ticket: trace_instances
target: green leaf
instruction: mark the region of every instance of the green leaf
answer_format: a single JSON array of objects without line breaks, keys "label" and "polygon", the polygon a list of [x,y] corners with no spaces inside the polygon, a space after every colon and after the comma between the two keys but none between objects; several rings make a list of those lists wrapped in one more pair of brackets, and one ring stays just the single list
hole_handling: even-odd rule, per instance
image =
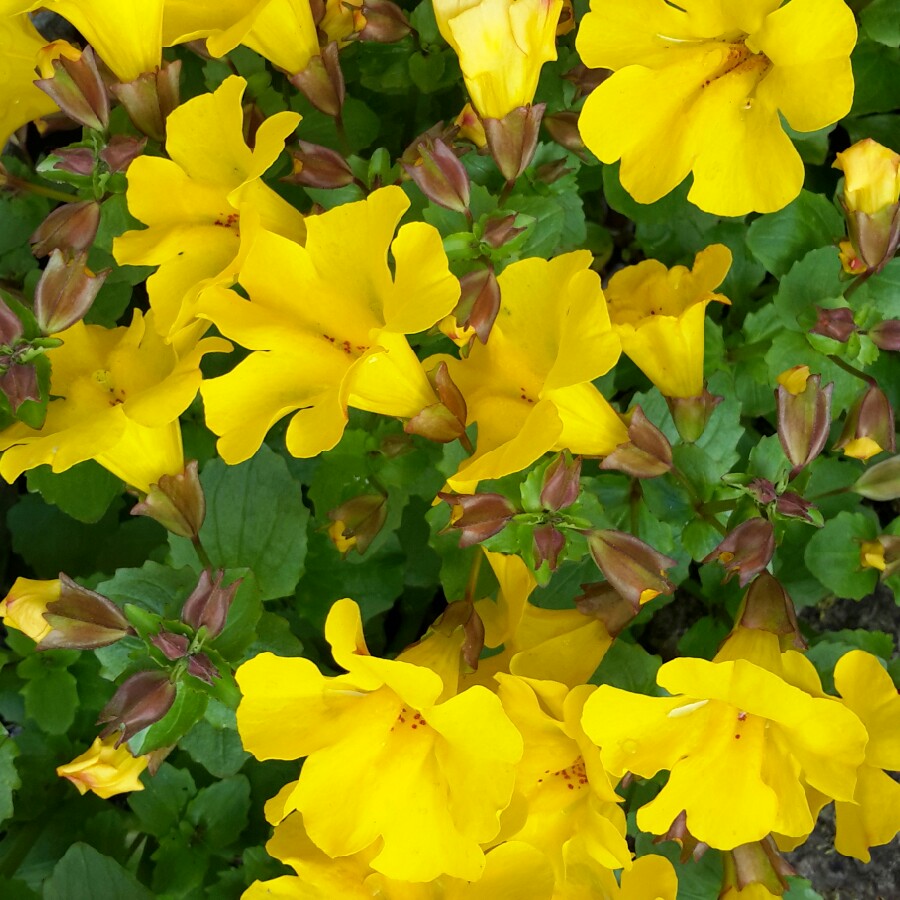
[{"label": "green leaf", "polygon": [[180,618],[181,605],[197,584],[197,575],[192,569],[185,567],[174,569],[149,560],[141,568],[120,568],[113,578],[98,584],[96,590],[122,607],[127,603],[136,604],[149,611],[165,618]]},{"label": "green leaf", "polygon": [[183,768],[178,768],[165,761],[154,776],[146,780],[143,791],[130,793],[128,797],[128,804],[137,816],[143,829],[156,837],[161,837],[175,829],[183,817],[183,812],[188,802],[196,793],[195,783],[189,771]]},{"label": "green leaf", "polygon": [[678,641],[678,652],[685,656],[711,660],[716,653],[721,643],[730,631],[729,625],[717,618],[708,615],[703,617],[691,625]]},{"label": "green leaf", "polygon": [[21,780],[14,761],[19,754],[19,749],[15,742],[11,739],[4,728],[0,725],[0,824],[13,816],[13,794],[21,785]]},{"label": "green leaf", "polygon": [[853,115],[891,112],[900,106],[900,48],[887,46],[870,40],[860,40],[853,52],[851,57],[855,86],[852,110]]},{"label": "green leaf", "polygon": [[835,247],[824,247],[810,252],[792,266],[780,283],[774,302],[782,321],[788,329],[806,331],[816,322],[815,306],[831,309],[847,305],[843,298],[843,292],[846,286],[840,279],[841,265]]},{"label": "green leaf", "polygon": [[38,466],[27,473],[27,482],[29,491],[40,493],[46,502],[54,504],[70,516],[84,523],[95,523],[101,519],[114,499],[123,492],[123,482],[91,459],[58,474],[54,474],[48,465]]},{"label": "green leaf", "polygon": [[860,600],[872,592],[878,579],[878,570],[862,568],[860,561],[861,541],[874,539],[879,531],[874,517],[861,512],[842,512],[829,521],[810,538],[805,553],[806,566],[815,577],[838,597]]},{"label": "green leaf", "polygon": [[200,841],[211,850],[221,850],[236,840],[247,824],[250,801],[250,785],[248,779],[241,774],[224,779],[200,791],[187,807],[186,819],[196,827]]},{"label": "green leaf", "polygon": [[[210,705],[206,718],[199,721],[189,733],[179,742],[179,746],[216,778],[223,778],[235,774],[250,756],[243,748],[238,734],[234,712],[214,701]],[[215,707],[227,714],[215,724],[209,721],[209,712]]]},{"label": "green leaf", "polygon": [[22,690],[25,700],[25,711],[46,733],[58,735],[66,733],[73,723],[78,703],[77,683],[75,677],[64,668],[41,667],[35,677],[30,678]]},{"label": "green leaf", "polygon": [[[228,569],[249,568],[254,574],[263,601],[292,595],[303,572],[307,548],[307,527],[309,512],[303,504],[300,484],[291,477],[285,460],[264,444],[253,458],[234,467],[216,458],[204,467],[201,477],[207,504],[207,515],[200,532],[201,542],[214,566]],[[199,564],[189,540],[172,536],[169,540],[176,565]]]},{"label": "green leaf", "polygon": [[602,660],[591,681],[594,684],[606,684],[625,690],[652,695],[658,695],[660,691],[656,684],[656,674],[662,662],[660,657],[649,653],[638,645],[620,639],[614,641]]},{"label": "green leaf", "polygon": [[895,0],[872,0],[862,11],[860,15],[860,23],[864,34],[872,40],[890,47],[900,47],[900,4]]},{"label": "green leaf", "polygon": [[765,266],[767,270],[778,277],[786,275],[793,264],[805,256],[811,250],[827,246],[832,255],[836,255],[832,245],[835,238],[844,235],[844,220],[830,201],[822,195],[803,190],[794,201],[780,211],[762,216],[751,224],[747,233],[747,243],[754,254]]},{"label": "green leaf", "polygon": [[51,876],[43,886],[43,900],[152,900],[152,893],[137,881],[131,874],[112,858],[101,854],[88,844],[79,842],[72,845],[56,865]]},{"label": "green leaf", "polygon": [[193,726],[203,715],[208,702],[208,695],[184,682],[179,682],[176,686],[176,696],[172,706],[162,719],[137,734],[129,742],[129,746],[135,755],[148,753],[159,748],[176,744]]}]

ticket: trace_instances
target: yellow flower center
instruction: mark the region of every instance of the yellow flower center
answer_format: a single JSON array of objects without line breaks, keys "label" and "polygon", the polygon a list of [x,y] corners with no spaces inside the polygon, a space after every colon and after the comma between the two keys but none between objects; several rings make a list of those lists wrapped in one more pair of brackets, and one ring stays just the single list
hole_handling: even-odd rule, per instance
[{"label": "yellow flower center", "polygon": [[232,230],[236,236],[240,237],[240,213],[235,211],[228,213],[221,213],[214,221],[214,225]]},{"label": "yellow flower center", "polygon": [[105,369],[98,369],[93,372],[92,379],[98,387],[109,395],[108,400],[109,405],[114,407],[125,402],[126,396],[124,390],[116,387],[111,372]]},{"label": "yellow flower center", "polygon": [[354,344],[349,340],[342,340],[323,332],[321,335],[322,338],[350,357],[358,358],[370,349],[370,345]]},{"label": "yellow flower center", "polygon": [[410,711],[407,707],[403,706],[398,715],[394,725],[391,729],[392,732],[398,729],[402,730],[421,731],[425,731],[428,727],[428,723],[419,711]]},{"label": "yellow flower center", "polygon": [[[583,757],[579,755],[570,766],[554,772],[546,770],[544,774],[548,775],[552,778],[558,778],[563,780],[569,790],[580,790],[589,784]],[[542,783],[545,778],[539,778],[537,783]]]}]

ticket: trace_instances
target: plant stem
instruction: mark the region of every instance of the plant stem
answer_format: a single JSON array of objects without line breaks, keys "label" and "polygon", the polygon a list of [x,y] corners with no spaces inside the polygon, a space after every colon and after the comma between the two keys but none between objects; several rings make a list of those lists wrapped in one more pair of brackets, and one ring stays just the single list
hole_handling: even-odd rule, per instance
[{"label": "plant stem", "polygon": [[828,358],[838,366],[850,374],[862,380],[870,386],[877,386],[876,380],[836,355],[829,355]]}]

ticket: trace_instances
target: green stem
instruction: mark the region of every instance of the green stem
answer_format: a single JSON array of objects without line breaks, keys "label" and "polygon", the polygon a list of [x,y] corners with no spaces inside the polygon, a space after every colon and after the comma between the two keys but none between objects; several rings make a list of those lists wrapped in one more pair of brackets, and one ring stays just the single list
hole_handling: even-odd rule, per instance
[{"label": "green stem", "polygon": [[515,180],[511,179],[506,182],[498,198],[498,207],[502,209],[511,194],[515,186]]},{"label": "green stem", "polygon": [[20,190],[66,203],[73,202],[78,202],[79,196],[60,191],[18,178],[7,174],[5,181],[5,186],[11,190]]},{"label": "green stem", "polygon": [[481,552],[476,552],[471,565],[469,574],[466,585],[464,598],[468,603],[473,603],[475,599],[475,593],[480,572],[481,565],[484,554]]},{"label": "green stem", "polygon": [[854,281],[850,284],[843,294],[844,299],[848,299],[857,290],[875,273],[875,269],[868,269],[860,275],[856,277]]},{"label": "green stem", "polygon": [[208,569],[212,573],[213,567],[211,559],[203,547],[198,535],[194,535],[191,540],[195,551],[204,569]]},{"label": "green stem", "polygon": [[829,355],[828,358],[839,367],[855,377],[860,379],[870,386],[877,386],[876,380],[862,371],[836,355]]}]

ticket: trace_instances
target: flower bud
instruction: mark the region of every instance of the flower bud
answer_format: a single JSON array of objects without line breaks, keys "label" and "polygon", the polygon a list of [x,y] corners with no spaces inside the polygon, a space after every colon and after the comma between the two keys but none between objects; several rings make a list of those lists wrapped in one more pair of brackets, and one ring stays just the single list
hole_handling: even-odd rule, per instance
[{"label": "flower bud", "polygon": [[23,325],[18,317],[3,299],[2,295],[0,295],[0,346],[11,347],[23,335],[24,331]]},{"label": "flower bud", "polygon": [[464,548],[477,544],[499,533],[518,511],[505,496],[494,493],[484,493],[472,495],[461,495],[439,492],[437,496],[451,505],[451,520],[441,533],[446,533],[452,530],[460,532],[459,548]]},{"label": "flower bud", "polygon": [[845,178],[842,201],[847,219],[851,242],[857,254],[865,264],[868,270],[879,271],[892,259],[900,242],[900,155],[870,139],[864,139],[838,155],[833,167],[843,170]]},{"label": "flower bud", "polygon": [[676,565],[677,561],[660,553],[633,535],[613,530],[596,530],[587,533],[589,548],[596,564],[611,585],[637,610],[645,603],[662,594],[671,595],[676,587],[666,576],[666,569]]},{"label": "flower bud", "polygon": [[551,572],[556,571],[560,554],[566,546],[565,536],[551,524],[544,524],[535,528],[533,534],[533,543],[534,563],[536,571],[546,561]]},{"label": "flower bud", "polygon": [[203,681],[208,684],[212,684],[214,679],[220,677],[219,671],[206,654],[201,652],[194,654],[188,659],[187,668],[188,674]]},{"label": "flower bud", "polygon": [[147,495],[131,509],[131,515],[143,515],[155,520],[172,533],[185,538],[194,539],[198,534],[205,518],[206,507],[204,493],[198,477],[198,464],[196,460],[190,460],[181,473],[174,475],[162,475],[157,484],[151,484]]},{"label": "flower bud", "polygon": [[766,571],[762,571],[752,582],[744,597],[737,613],[735,625],[732,635],[740,629],[766,632],[778,636],[782,650],[791,649],[805,649],[807,645],[801,634],[793,602],[779,581]]},{"label": "flower bud", "polygon": [[887,396],[875,384],[871,386],[854,402],[849,411],[839,438],[834,446],[835,450],[842,449],[845,455],[864,461],[885,450],[893,453],[895,449],[895,436],[893,411]]},{"label": "flower bud", "polygon": [[565,158],[561,158],[539,166],[534,173],[535,180],[549,185],[574,172],[573,168],[569,167]]},{"label": "flower bud", "polygon": [[766,567],[774,554],[775,547],[774,528],[768,520],[756,517],[743,522],[728,534],[710,554],[703,558],[702,563],[709,563],[717,559],[726,569],[726,583],[736,572],[739,576],[739,583],[742,588]]},{"label": "flower bud", "polygon": [[221,583],[225,572],[219,569],[214,578],[206,568],[201,573],[196,587],[184,603],[181,614],[182,621],[196,630],[205,628],[210,638],[215,638],[224,628],[229,610],[242,579],[237,579],[224,588]]},{"label": "flower bud", "polygon": [[161,142],[165,141],[165,122],[168,115],[180,104],[180,82],[181,60],[162,64],[157,71],[144,73],[131,82],[118,83],[111,86],[110,91],[118,98],[132,122],[139,131],[153,139]]},{"label": "flower bud", "polygon": [[819,455],[825,445],[831,424],[831,404],[833,384],[828,384],[824,389],[820,387],[821,375],[809,375],[807,367],[804,376],[799,382],[794,376],[799,373],[792,369],[778,377],[780,382],[776,392],[778,428],[778,435],[784,452],[793,465],[791,477],[795,475]]},{"label": "flower bud", "polygon": [[679,861],[684,864],[690,860],[699,861],[708,849],[709,845],[696,839],[688,829],[686,812],[682,810],[669,827],[665,834],[658,836],[652,840],[654,844],[670,841],[676,842],[680,848]]},{"label": "flower bud", "polygon": [[345,554],[354,548],[359,554],[364,554],[373,540],[381,530],[387,518],[387,497],[382,494],[365,494],[350,499],[328,513],[328,517],[332,521],[335,534],[343,544],[335,542],[339,550]]},{"label": "flower bud", "polygon": [[[814,505],[795,492],[787,491],[778,496],[775,502],[775,510],[778,515],[789,518],[798,518],[811,523],[816,523],[817,520],[811,515],[810,510],[815,509]],[[822,525],[821,520],[817,524]]]},{"label": "flower bud", "polygon": [[126,171],[131,162],[142,154],[147,142],[147,137],[140,138],[129,135],[117,134],[112,136],[107,146],[100,151],[99,156],[113,174]]},{"label": "flower bud", "polygon": [[298,141],[298,150],[292,151],[292,173],[280,180],[293,184],[320,189],[337,189],[353,183],[356,179],[345,159],[334,150],[304,141]]},{"label": "flower bud", "polygon": [[890,319],[881,322],[876,326],[868,331],[868,336],[879,349],[894,352],[900,351],[900,319]]},{"label": "flower bud", "polygon": [[583,158],[585,147],[578,126],[579,113],[571,110],[566,110],[543,117],[543,124],[554,141],[567,150]]},{"label": "flower bud", "polygon": [[621,444],[601,462],[600,469],[621,471],[634,478],[652,478],[672,470],[672,449],[667,437],[645,415],[640,406],[636,406],[631,412],[628,424],[629,442]]},{"label": "flower bud", "polygon": [[59,649],[93,649],[109,645],[134,632],[120,609],[108,599],[77,584],[64,574],[59,574],[60,591],[59,598],[48,603],[44,617],[52,629],[38,643],[38,650]]},{"label": "flower bud", "polygon": [[576,89],[574,101],[589,94],[613,73],[607,68],[589,68],[582,63],[580,63],[562,75],[563,79],[574,85]]},{"label": "flower bud", "polygon": [[155,646],[170,660],[175,660],[183,658],[187,653],[190,643],[186,636],[166,631],[162,631],[151,637],[151,643]]},{"label": "flower bud", "polygon": [[64,330],[82,319],[91,307],[110,270],[104,270],[95,274],[85,266],[87,255],[83,252],[69,259],[57,249],[52,251],[48,262],[35,289],[34,308],[35,317],[43,334],[54,334]]},{"label": "flower bud", "polygon": [[0,354],[0,393],[5,395],[14,415],[26,400],[40,401],[40,390],[34,366],[29,364],[21,364],[15,359]]},{"label": "flower bud", "polygon": [[109,119],[109,100],[104,82],[100,74],[92,48],[88,47],[75,58],[59,57],[52,61],[53,76],[35,80],[35,85],[49,95],[65,114],[77,123],[98,131],[106,130]]},{"label": "flower bud", "polygon": [[880,501],[888,501],[900,499],[900,456],[894,456],[871,467],[859,478],[851,488],[854,492],[871,500]]},{"label": "flower bud", "polygon": [[708,421],[714,410],[722,400],[721,396],[713,395],[704,387],[703,392],[699,395],[692,397],[665,397],[666,401],[679,434],[686,443],[693,443],[701,437]]},{"label": "flower bud", "polygon": [[753,886],[757,886],[772,895],[778,897],[784,894],[788,888],[787,877],[795,875],[795,870],[780,856],[771,835],[761,841],[740,845],[723,854],[723,876],[721,900],[739,900],[739,895],[749,887],[748,895],[760,897],[762,892],[754,890]]},{"label": "flower bud", "polygon": [[482,235],[482,240],[492,248],[497,249],[515,238],[526,230],[524,227],[515,227],[515,222],[517,217],[514,213],[498,218],[491,218],[485,224]]},{"label": "flower bud", "polygon": [[860,567],[865,568],[872,568],[878,570],[882,581],[892,576],[900,567],[900,536],[881,534],[873,541],[860,541]]},{"label": "flower bud", "polygon": [[543,509],[554,511],[566,508],[574,504],[578,498],[580,491],[581,458],[577,456],[573,459],[565,453],[560,453],[547,468],[544,474],[540,496],[540,501]]},{"label": "flower bud", "polygon": [[0,618],[5,626],[22,632],[34,641],[38,643],[52,631],[52,627],[44,617],[48,604],[59,599],[61,589],[60,580],[36,580],[19,577],[14,583],[10,591],[0,604]]},{"label": "flower bud", "polygon": [[129,739],[140,731],[163,718],[172,706],[176,695],[176,688],[166,673],[158,670],[144,670],[131,675],[118,689],[102,710],[97,720],[98,724],[108,723],[100,734],[102,739],[121,729],[116,746]]},{"label": "flower bud", "polygon": [[838,245],[839,251],[839,257],[843,271],[848,275],[855,276],[862,274],[867,270],[867,266],[858,256],[852,244],[849,240],[841,240]]},{"label": "flower bud", "polygon": [[52,157],[56,159],[52,167],[53,169],[81,176],[91,176],[95,169],[96,163],[94,151],[85,147],[75,147],[73,148],[62,148],[54,151]]},{"label": "flower bud", "polygon": [[455,125],[458,129],[458,136],[473,143],[479,150],[487,145],[487,139],[482,121],[470,103],[467,103],[454,121]]},{"label": "flower bud", "polygon": [[857,329],[851,308],[843,307],[832,309],[826,309],[816,306],[817,321],[809,333],[822,335],[842,343],[846,342]]},{"label": "flower bud", "polygon": [[517,107],[501,119],[487,118],[482,119],[487,145],[501,173],[508,182],[515,181],[529,165],[533,157],[538,140],[540,123],[546,104],[535,104],[527,107]]},{"label": "flower bud", "polygon": [[404,427],[406,433],[420,435],[428,439],[441,443],[447,443],[459,439],[465,448],[471,450],[471,445],[465,432],[467,417],[467,408],[464,398],[449,374],[449,370],[445,362],[441,362],[435,369],[428,373],[429,380],[438,397],[439,402],[426,407],[407,421]]},{"label": "flower bud", "polygon": [[415,145],[418,156],[414,163],[401,162],[402,168],[417,185],[429,200],[445,208],[462,213],[468,210],[470,191],[469,177],[461,162],[444,141],[430,138]]},{"label": "flower bud", "polygon": [[595,618],[602,622],[610,637],[615,638],[630,624],[637,614],[637,610],[607,581],[580,585],[583,593],[574,599],[575,606],[583,615]]},{"label": "flower bud", "polygon": [[127,745],[119,746],[113,738],[105,739],[97,738],[88,750],[67,764],[59,766],[56,770],[56,774],[69,780],[83,796],[89,790],[103,799],[108,799],[119,794],[145,789],[138,777],[148,765],[148,757],[144,755],[134,757]]},{"label": "flower bud", "polygon": [[87,251],[95,239],[100,219],[100,205],[94,200],[63,204],[52,211],[30,237],[33,253],[38,259],[48,255],[54,250],[75,253]]},{"label": "flower bud", "polygon": [[413,31],[410,23],[403,11],[394,3],[389,0],[366,0],[361,7],[353,11],[353,18],[357,38],[362,41],[385,43],[393,43],[401,40]]},{"label": "flower bud", "polygon": [[311,58],[306,68],[301,72],[292,74],[289,80],[294,87],[303,92],[312,105],[327,115],[334,117],[340,116],[345,96],[345,83],[338,57],[338,44],[333,41],[322,48],[320,55]]},{"label": "flower bud", "polygon": [[459,279],[461,291],[460,299],[454,311],[455,320],[465,327],[472,328],[482,343],[486,344],[500,307],[500,289],[493,268],[489,266],[477,269],[464,275]]}]

